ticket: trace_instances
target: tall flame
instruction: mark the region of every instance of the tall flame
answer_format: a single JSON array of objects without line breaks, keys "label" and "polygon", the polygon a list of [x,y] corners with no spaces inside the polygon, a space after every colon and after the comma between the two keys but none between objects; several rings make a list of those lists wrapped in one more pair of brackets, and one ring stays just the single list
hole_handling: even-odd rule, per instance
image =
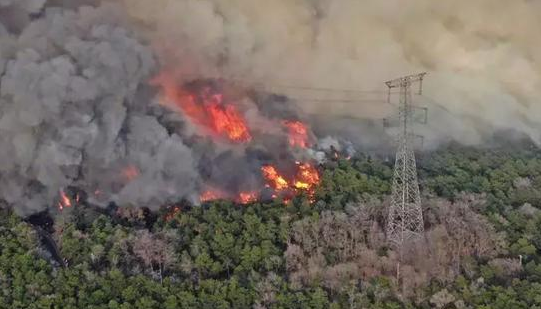
[{"label": "tall flame", "polygon": [[[216,134],[225,137],[234,142],[249,142],[252,138],[245,120],[234,105],[225,103],[222,95],[218,94],[210,95],[204,93],[199,97],[202,102],[198,102],[194,95],[187,92],[177,85],[174,79],[167,74],[163,73],[153,79],[151,83],[161,87],[164,99],[161,103],[169,107],[180,108],[183,112],[193,123],[211,130]],[[173,106],[168,106],[168,104],[173,104]]]},{"label": "tall flame", "polygon": [[221,135],[225,135],[231,140],[237,142],[247,142],[251,140],[251,136],[246,125],[244,120],[237,111],[233,105],[222,105],[214,103],[208,105],[208,109],[214,129],[217,132]]}]

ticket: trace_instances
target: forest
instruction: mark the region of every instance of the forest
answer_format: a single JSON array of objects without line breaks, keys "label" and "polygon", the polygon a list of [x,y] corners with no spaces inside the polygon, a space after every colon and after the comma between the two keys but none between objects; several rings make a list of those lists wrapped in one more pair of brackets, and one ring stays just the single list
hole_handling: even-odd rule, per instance
[{"label": "forest", "polygon": [[435,151],[422,152],[418,157],[418,170],[422,196],[425,227],[424,238],[412,243],[403,256],[400,277],[396,276],[397,255],[385,240],[385,227],[394,160],[361,153],[353,157],[330,160],[320,166],[322,180],[313,198],[301,195],[286,203],[279,199],[267,203],[257,202],[241,205],[222,200],[191,206],[185,202],[161,207],[157,213],[131,206],[102,209],[79,205],[54,214],[54,220],[38,227],[28,218],[20,218],[3,203],[0,219],[0,308],[86,308],[90,309],[199,308],[373,308],[384,309],[407,308],[541,308],[541,151],[532,145],[478,148],[450,144]]}]

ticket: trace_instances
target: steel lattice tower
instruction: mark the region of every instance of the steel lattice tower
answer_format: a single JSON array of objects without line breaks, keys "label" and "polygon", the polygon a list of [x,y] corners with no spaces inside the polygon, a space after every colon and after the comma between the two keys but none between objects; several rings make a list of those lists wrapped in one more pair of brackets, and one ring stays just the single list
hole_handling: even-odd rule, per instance
[{"label": "steel lattice tower", "polygon": [[424,231],[424,227],[415,158],[413,147],[415,136],[413,132],[413,107],[411,103],[411,85],[419,81],[419,93],[421,92],[422,80],[426,73],[412,75],[399,78],[386,82],[389,89],[389,97],[393,88],[399,88],[399,113],[400,131],[398,134],[398,145],[393,178],[391,203],[388,216],[387,234],[387,238],[391,245],[398,249],[402,249],[402,244],[406,241],[422,235]]}]

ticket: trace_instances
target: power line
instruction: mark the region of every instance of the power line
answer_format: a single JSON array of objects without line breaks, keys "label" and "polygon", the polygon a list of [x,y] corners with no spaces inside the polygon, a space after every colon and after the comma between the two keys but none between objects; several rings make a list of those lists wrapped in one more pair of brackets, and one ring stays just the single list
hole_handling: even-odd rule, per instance
[{"label": "power line", "polygon": [[428,96],[424,95],[418,95],[421,97],[425,99],[435,106],[451,114],[455,114],[446,107],[442,104],[439,103],[434,99]]},{"label": "power line", "polygon": [[302,98],[288,97],[288,99],[298,102],[319,102],[323,103],[327,102],[348,103],[388,103],[384,100],[364,100],[356,99],[352,100],[342,99],[330,99],[310,98]]},{"label": "power line", "polygon": [[338,92],[345,93],[368,94],[384,94],[388,92],[381,90],[366,90],[350,89],[336,88],[322,87],[310,85],[296,85],[293,83],[286,82],[286,84],[281,83],[277,83],[273,81],[250,80],[246,79],[233,77],[215,76],[203,76],[195,74],[184,74],[183,77],[198,79],[220,79],[228,81],[238,82],[242,84],[249,85],[254,88],[261,88],[265,89],[270,88],[297,89],[295,90],[306,90],[322,92]]},{"label": "power line", "polygon": [[[380,90],[363,90],[347,89],[333,88],[329,88],[313,86],[290,85],[281,85],[269,83],[266,83],[267,86],[261,84],[261,87],[265,88],[269,87],[278,88],[292,89],[303,90],[307,90],[325,92],[332,92],[355,93],[369,94],[373,93],[378,94],[383,94],[387,92]],[[256,83],[256,87],[258,86]]]}]

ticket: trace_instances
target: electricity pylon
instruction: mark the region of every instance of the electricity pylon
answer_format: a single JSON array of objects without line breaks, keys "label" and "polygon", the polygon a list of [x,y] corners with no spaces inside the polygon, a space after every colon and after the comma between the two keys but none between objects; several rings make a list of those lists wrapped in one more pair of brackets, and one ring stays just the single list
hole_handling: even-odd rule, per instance
[{"label": "electricity pylon", "polygon": [[411,85],[419,81],[419,95],[422,90],[422,81],[426,73],[411,75],[385,82],[389,90],[389,102],[392,88],[399,88],[399,113],[400,131],[398,135],[398,147],[396,155],[392,187],[392,194],[391,203],[388,216],[387,234],[387,238],[391,245],[402,252],[402,246],[404,242],[422,235],[424,231],[424,227],[415,158],[413,147],[415,136],[413,130],[413,114],[414,108],[411,103]]}]

